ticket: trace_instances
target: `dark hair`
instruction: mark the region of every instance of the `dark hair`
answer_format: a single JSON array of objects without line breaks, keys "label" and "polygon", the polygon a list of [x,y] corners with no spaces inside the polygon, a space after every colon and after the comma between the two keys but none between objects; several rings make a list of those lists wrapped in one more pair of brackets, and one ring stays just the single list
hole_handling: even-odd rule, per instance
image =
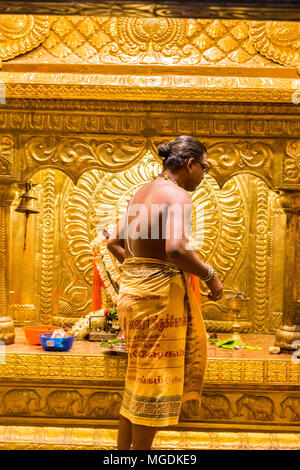
[{"label": "dark hair", "polygon": [[205,145],[192,136],[185,135],[181,135],[167,144],[162,144],[157,147],[158,154],[163,160],[163,168],[173,170],[179,170],[185,166],[187,162],[190,158],[194,158],[196,160],[201,162],[203,158],[203,154],[207,152]]}]

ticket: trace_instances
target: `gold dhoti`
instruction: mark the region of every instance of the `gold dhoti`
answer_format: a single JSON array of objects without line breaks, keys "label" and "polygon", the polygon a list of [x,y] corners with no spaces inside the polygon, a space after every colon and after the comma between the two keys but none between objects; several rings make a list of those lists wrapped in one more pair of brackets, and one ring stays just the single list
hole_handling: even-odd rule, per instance
[{"label": "gold dhoti", "polygon": [[207,358],[207,336],[199,304],[189,284],[189,275],[183,273],[172,264],[156,259],[135,257],[126,259],[122,266],[123,275],[119,293],[117,308],[120,324],[125,337],[128,353],[128,364],[124,395],[120,413],[135,424],[160,427],[177,424],[179,419],[181,404],[189,399],[200,402]]}]

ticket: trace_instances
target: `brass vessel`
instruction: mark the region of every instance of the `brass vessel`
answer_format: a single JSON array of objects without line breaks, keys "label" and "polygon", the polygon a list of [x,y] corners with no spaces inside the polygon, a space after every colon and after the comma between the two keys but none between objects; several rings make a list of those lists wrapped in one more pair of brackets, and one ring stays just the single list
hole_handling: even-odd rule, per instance
[{"label": "brass vessel", "polygon": [[239,321],[240,314],[244,307],[245,307],[245,303],[249,301],[251,299],[247,298],[239,297],[240,298],[235,298],[231,299],[229,298],[225,299],[229,307],[232,314],[233,314],[234,322],[232,326],[232,329],[233,333],[232,338],[235,340],[239,340],[241,344],[240,330],[241,332],[241,325]]},{"label": "brass vessel", "polygon": [[0,317],[0,341],[3,341],[5,345],[13,344],[15,339],[15,334],[14,323],[12,319],[7,315]]}]

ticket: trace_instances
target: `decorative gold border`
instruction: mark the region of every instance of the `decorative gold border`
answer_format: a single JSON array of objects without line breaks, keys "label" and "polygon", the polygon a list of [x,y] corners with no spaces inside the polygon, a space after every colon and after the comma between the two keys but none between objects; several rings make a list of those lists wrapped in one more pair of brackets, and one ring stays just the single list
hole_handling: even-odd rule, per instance
[{"label": "decorative gold border", "polygon": [[177,75],[170,74],[166,75],[120,75],[82,74],[52,74],[11,72],[0,72],[0,81],[5,84],[5,98],[15,98],[72,99],[127,100],[142,100],[149,99],[153,101],[161,100],[176,101],[217,101],[258,102],[274,102],[292,103],[292,95],[300,86],[300,79],[257,77],[220,77]]},{"label": "decorative gold border", "polygon": [[[281,137],[294,138],[300,136],[300,108],[294,105],[289,106],[283,105],[281,109],[277,105],[232,103],[228,104],[223,103],[131,102],[100,101],[96,102],[84,100],[58,101],[50,100],[46,102],[42,100],[31,101],[10,99],[6,108],[1,107],[0,122],[0,127],[3,131],[3,138],[13,138],[13,134],[7,134],[7,130],[48,132],[54,133],[61,132],[71,133],[75,132],[88,133],[119,134],[153,136],[163,135],[168,136],[187,133],[199,136],[215,135],[213,136],[254,137],[260,138],[271,137]],[[224,120],[224,115],[230,115],[229,119]],[[70,103],[74,109],[69,109]],[[62,109],[65,104],[66,109]]]},{"label": "decorative gold border", "polygon": [[[6,353],[6,364],[0,366],[0,375],[2,380],[12,378],[21,379],[31,379],[46,380],[63,379],[66,383],[75,379],[78,380],[91,381],[95,380],[103,382],[112,381],[123,382],[125,377],[127,362],[126,358],[119,356],[100,355],[94,356],[66,355],[62,353],[58,356],[39,354],[24,354]],[[300,365],[289,360],[277,359],[228,359],[209,358],[208,360],[205,378],[206,385],[211,384],[250,384],[271,385],[286,384],[296,385],[300,383]]]},{"label": "decorative gold border", "polygon": [[241,18],[263,20],[271,19],[276,20],[295,21],[300,20],[299,10],[291,0],[286,0],[283,4],[278,1],[266,5],[252,1],[248,1],[246,5],[240,4],[238,7],[234,5],[224,5],[214,1],[206,2],[201,1],[201,9],[198,1],[192,0],[184,3],[180,0],[165,1],[163,5],[159,2],[146,3],[142,0],[130,1],[114,2],[102,0],[102,2],[83,2],[74,1],[73,3],[56,1],[42,3],[34,1],[29,4],[25,1],[7,1],[0,5],[0,10],[1,14],[9,14],[13,13],[24,14],[38,14],[61,15],[63,7],[64,14],[69,16],[78,15],[120,16],[139,17],[145,18],[150,17],[206,18],[227,19],[235,19],[240,20]]},{"label": "decorative gold border", "polygon": [[[209,431],[177,430],[166,430],[158,431],[155,437],[152,449],[201,450],[228,450],[232,449],[241,450],[298,450],[300,446],[300,434],[294,431],[286,432],[280,432],[277,428],[277,432],[261,432],[244,430],[236,432],[213,429]],[[116,450],[117,438],[117,428],[68,427],[9,425],[0,425],[0,450]]]}]

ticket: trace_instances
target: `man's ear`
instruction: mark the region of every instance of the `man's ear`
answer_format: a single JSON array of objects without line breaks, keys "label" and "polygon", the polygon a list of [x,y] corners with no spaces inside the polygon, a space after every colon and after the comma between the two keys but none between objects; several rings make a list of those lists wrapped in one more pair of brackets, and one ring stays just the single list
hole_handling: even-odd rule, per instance
[{"label": "man's ear", "polygon": [[189,158],[189,159],[186,166],[188,170],[190,170],[195,160],[193,157],[191,158]]}]

